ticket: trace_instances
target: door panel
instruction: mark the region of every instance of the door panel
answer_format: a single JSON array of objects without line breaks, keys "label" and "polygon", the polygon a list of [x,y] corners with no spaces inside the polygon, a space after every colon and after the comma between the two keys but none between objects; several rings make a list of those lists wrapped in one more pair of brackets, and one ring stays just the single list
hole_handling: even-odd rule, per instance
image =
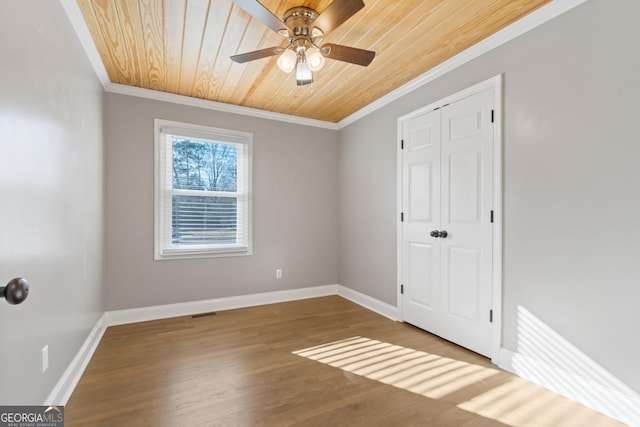
[{"label": "door panel", "polygon": [[481,111],[460,111],[452,112],[450,116],[446,118],[447,124],[446,128],[448,132],[448,141],[451,142],[461,139],[467,138],[481,133],[482,127],[481,128],[482,118]]},{"label": "door panel", "polygon": [[439,262],[439,256],[434,253],[439,252],[433,245],[411,242],[409,245],[409,263],[410,267],[408,283],[420,283],[422,286],[412,286],[407,288],[408,296],[411,304],[420,305],[428,309],[434,309],[434,294],[438,294],[434,287],[438,283],[434,283],[433,270],[427,267]]},{"label": "door panel", "polygon": [[480,256],[480,250],[454,247],[449,246],[449,263],[448,267],[449,273],[449,303],[448,312],[450,315],[460,317],[474,321],[478,321],[478,294],[480,279],[479,270]]},{"label": "door panel", "polygon": [[407,148],[410,152],[414,151],[418,151],[429,147],[434,144],[433,137],[433,125],[427,121],[423,123],[414,123],[415,127],[409,130],[409,137],[407,140]]},{"label": "door panel", "polygon": [[409,164],[409,206],[408,213],[410,222],[432,222],[433,214],[432,216],[433,209],[430,191],[424,191],[425,188],[428,189],[432,187],[431,163],[425,162]]},{"label": "door panel", "polygon": [[471,223],[477,223],[480,221],[481,165],[480,153],[474,150],[469,151],[455,152],[450,155],[450,160],[448,169],[449,173],[449,214],[448,218],[450,223],[458,223],[462,222]]}]

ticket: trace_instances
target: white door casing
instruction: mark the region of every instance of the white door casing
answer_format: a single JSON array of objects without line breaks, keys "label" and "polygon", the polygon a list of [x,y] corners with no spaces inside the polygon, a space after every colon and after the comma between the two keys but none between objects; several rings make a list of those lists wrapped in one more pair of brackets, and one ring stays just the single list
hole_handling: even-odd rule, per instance
[{"label": "white door casing", "polygon": [[[403,220],[399,225],[399,284],[404,291],[399,295],[401,319],[484,355],[496,358],[500,345],[500,311],[501,287],[500,262],[493,258],[502,256],[498,221],[501,192],[500,155],[500,132],[496,130],[499,122],[496,117],[499,112],[500,76],[399,119],[399,136],[405,148],[399,152],[399,207]],[[432,237],[432,231],[446,231],[447,237]],[[489,322],[491,309],[493,314],[493,323]]]}]

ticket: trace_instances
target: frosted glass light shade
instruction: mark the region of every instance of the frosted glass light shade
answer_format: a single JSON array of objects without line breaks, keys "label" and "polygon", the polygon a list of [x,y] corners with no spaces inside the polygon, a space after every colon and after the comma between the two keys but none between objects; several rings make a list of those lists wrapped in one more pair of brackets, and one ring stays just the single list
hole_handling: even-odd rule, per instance
[{"label": "frosted glass light shade", "polygon": [[313,82],[313,75],[308,63],[303,60],[299,60],[296,67],[296,80],[298,86],[303,85],[309,84]]},{"label": "frosted glass light shade", "polygon": [[295,52],[289,49],[282,53],[278,59],[277,63],[279,67],[283,72],[287,73],[291,73],[294,69],[296,65],[297,56]]},{"label": "frosted glass light shade", "polygon": [[317,71],[321,69],[324,65],[325,59],[319,49],[315,47],[312,47],[306,50],[306,59],[310,69],[313,71]]}]

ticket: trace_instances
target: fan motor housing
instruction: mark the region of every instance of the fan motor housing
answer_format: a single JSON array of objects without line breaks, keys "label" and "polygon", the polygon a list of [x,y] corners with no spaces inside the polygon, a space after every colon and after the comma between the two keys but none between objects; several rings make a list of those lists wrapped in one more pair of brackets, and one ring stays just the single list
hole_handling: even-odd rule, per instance
[{"label": "fan motor housing", "polygon": [[285,23],[292,31],[294,37],[315,37],[318,35],[312,34],[312,23],[318,18],[318,13],[314,10],[307,7],[301,6],[290,9],[285,12],[283,19]]}]

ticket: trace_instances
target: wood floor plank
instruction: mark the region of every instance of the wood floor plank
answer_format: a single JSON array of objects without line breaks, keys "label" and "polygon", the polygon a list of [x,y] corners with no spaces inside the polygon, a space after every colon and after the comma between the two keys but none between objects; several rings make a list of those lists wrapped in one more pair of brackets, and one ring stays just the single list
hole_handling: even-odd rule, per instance
[{"label": "wood floor plank", "polygon": [[[556,426],[587,425],[609,426],[620,425],[613,420],[496,368],[488,359],[406,324],[391,321],[337,296],[326,297],[227,311],[195,318],[190,316],[111,327],[107,331],[65,409],[66,426],[454,426],[552,425]],[[435,399],[345,370],[349,363],[336,367],[298,355],[293,352],[359,336],[400,347],[430,354],[448,364],[452,358],[460,365],[472,365],[473,371],[492,370],[492,376],[480,376],[478,381],[455,383],[470,372],[448,368],[431,372],[425,389],[440,387]],[[405,358],[408,376],[398,375],[406,384],[419,377],[420,367]],[[354,355],[367,356],[364,342],[359,351],[331,353],[345,361]],[[384,361],[392,358],[380,352]],[[403,374],[395,368],[393,375]]]}]

